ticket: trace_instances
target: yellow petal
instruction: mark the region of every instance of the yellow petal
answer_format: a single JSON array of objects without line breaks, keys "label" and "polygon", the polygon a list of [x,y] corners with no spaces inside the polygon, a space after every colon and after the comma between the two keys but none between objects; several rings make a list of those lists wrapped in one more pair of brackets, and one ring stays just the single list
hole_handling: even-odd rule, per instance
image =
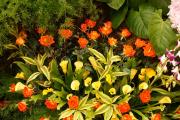
[{"label": "yellow petal", "polygon": [[149,79],[156,75],[156,71],[155,73],[154,69],[150,68],[146,68],[146,75]]},{"label": "yellow petal", "polygon": [[99,81],[94,82],[92,84],[92,88],[96,89],[94,90],[99,90],[100,86],[101,86],[101,82]]},{"label": "yellow petal", "polygon": [[61,64],[59,64],[62,69],[63,73],[66,74],[67,72],[67,70],[68,60],[64,60],[59,63]]},{"label": "yellow petal", "polygon": [[131,69],[130,76],[131,81],[134,77],[136,75],[137,71],[136,69]]},{"label": "yellow petal", "polygon": [[139,74],[138,76],[140,80],[144,81],[145,77],[144,75]]},{"label": "yellow petal", "polygon": [[95,71],[96,70],[97,70],[98,67],[96,66],[98,66],[96,61],[94,57],[92,55],[91,57],[90,55],[89,60],[91,64]]},{"label": "yellow petal", "polygon": [[129,93],[133,90],[131,86],[129,85],[124,85],[122,88],[123,94],[128,94]]},{"label": "yellow petal", "polygon": [[86,78],[84,81],[84,85],[87,87],[91,84],[92,78],[90,77]]},{"label": "yellow petal", "polygon": [[25,79],[24,73],[22,72],[16,74],[15,78],[24,79]]},{"label": "yellow petal", "polygon": [[171,103],[171,101],[170,97],[166,96],[161,99],[159,101],[160,104]]},{"label": "yellow petal", "polygon": [[110,86],[112,83],[111,75],[109,74],[107,74],[106,76],[106,80]]},{"label": "yellow petal", "polygon": [[111,95],[115,95],[116,93],[116,89],[115,88],[111,88],[109,91],[109,92]]},{"label": "yellow petal", "polygon": [[78,70],[81,70],[83,66],[83,62],[81,61],[76,61],[74,64],[76,68],[76,72]]},{"label": "yellow petal", "polygon": [[71,89],[74,90],[78,91],[79,90],[80,82],[77,80],[73,80],[71,84]]},{"label": "yellow petal", "polygon": [[146,82],[142,82],[139,86],[139,90],[144,90],[148,88],[148,84]]}]

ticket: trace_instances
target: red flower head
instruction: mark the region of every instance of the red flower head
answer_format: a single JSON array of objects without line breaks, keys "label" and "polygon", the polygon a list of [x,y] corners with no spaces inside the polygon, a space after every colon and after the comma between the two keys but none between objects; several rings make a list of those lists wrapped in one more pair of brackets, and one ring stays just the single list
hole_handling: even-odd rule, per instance
[{"label": "red flower head", "polygon": [[110,46],[116,46],[117,42],[117,39],[116,39],[112,37],[110,38],[108,38],[108,42]]},{"label": "red flower head", "polygon": [[148,43],[143,47],[144,53],[143,51],[144,55],[144,56],[151,57],[155,57],[156,55],[155,51],[152,45],[150,44],[152,43]]},{"label": "red flower head", "polygon": [[130,111],[131,108],[130,107],[129,103],[125,102],[123,103],[122,103],[117,106],[118,110],[122,113],[126,113],[126,112]]},{"label": "red flower head", "polygon": [[26,41],[21,37],[19,37],[16,39],[16,43],[15,44],[19,46],[23,46],[24,45]]},{"label": "red flower head", "polygon": [[128,57],[133,57],[134,56],[136,52],[131,45],[123,45],[123,54]]},{"label": "red flower head", "polygon": [[147,43],[143,40],[139,38],[137,38],[135,42],[135,46],[138,48],[144,47],[146,44]]},{"label": "red flower head", "polygon": [[27,110],[27,106],[25,102],[19,102],[18,104],[18,108],[20,112],[25,112]]},{"label": "red flower head", "polygon": [[16,85],[14,83],[10,85],[10,92],[15,92],[15,87]]},{"label": "red flower head", "polygon": [[70,99],[68,101],[68,105],[70,109],[77,109],[79,104],[79,100],[78,96],[74,96],[70,97]]},{"label": "red flower head", "polygon": [[63,118],[63,120],[73,120],[73,115],[68,116],[70,117]]},{"label": "red flower head", "polygon": [[161,114],[159,113],[156,114],[155,113],[151,119],[152,120],[161,120]]},{"label": "red flower head", "polygon": [[121,119],[122,120],[132,120],[132,117],[128,114],[124,114]]},{"label": "red flower head", "polygon": [[151,99],[151,91],[147,89],[148,90],[143,90],[140,94],[139,96],[142,103],[148,103]]},{"label": "red flower head", "polygon": [[96,31],[92,31],[89,33],[87,33],[88,38],[92,40],[97,40],[100,36],[100,34]]},{"label": "red flower head", "polygon": [[57,102],[46,99],[45,104],[48,109],[53,110],[57,109]]},{"label": "red flower head", "polygon": [[68,39],[73,35],[73,32],[69,29],[61,29],[60,28],[59,33],[63,38]]},{"label": "red flower head", "polygon": [[81,26],[81,30],[84,32],[86,32],[87,28],[87,24],[82,23]]},{"label": "red flower head", "polygon": [[25,98],[30,97],[31,97],[33,93],[33,89],[27,88],[29,87],[24,87],[23,91],[23,95]]},{"label": "red flower head", "polygon": [[85,23],[88,27],[92,28],[96,26],[96,22],[92,20],[88,19],[87,20],[86,18]]},{"label": "red flower head", "polygon": [[95,102],[93,107],[95,110],[99,108],[101,105],[101,103],[99,102]]},{"label": "red flower head", "polygon": [[122,36],[126,38],[131,36],[131,32],[126,28],[124,28],[123,30],[122,28],[121,35]]},{"label": "red flower head", "polygon": [[41,39],[40,37],[39,41],[42,46],[48,47],[55,42],[53,37],[50,35],[44,35],[46,36],[41,36]]},{"label": "red flower head", "polygon": [[105,27],[110,29],[111,27],[112,29],[112,22],[110,21],[108,21],[104,23],[104,25]]},{"label": "red flower head", "polygon": [[85,48],[87,46],[88,42],[88,40],[84,38],[79,38],[78,42],[81,48]]}]

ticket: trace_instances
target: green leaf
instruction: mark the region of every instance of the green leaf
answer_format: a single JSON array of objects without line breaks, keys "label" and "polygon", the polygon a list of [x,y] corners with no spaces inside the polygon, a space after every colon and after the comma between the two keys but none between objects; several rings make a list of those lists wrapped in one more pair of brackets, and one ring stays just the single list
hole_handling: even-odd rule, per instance
[{"label": "green leaf", "polygon": [[113,28],[116,29],[119,27],[124,20],[126,16],[128,10],[128,6],[126,4],[125,6],[121,8],[117,11],[114,11],[112,14],[110,20],[111,18]]},{"label": "green leaf", "polygon": [[28,83],[37,78],[40,74],[40,72],[36,72],[32,74],[28,79],[26,83],[28,84]]},{"label": "green leaf", "polygon": [[110,71],[111,67],[112,66],[108,65],[105,67],[105,69],[100,76],[99,80],[103,79],[108,73]]},{"label": "green leaf", "polygon": [[126,72],[113,72],[111,75],[115,77],[124,76],[130,74]]},{"label": "green leaf", "polygon": [[89,51],[95,56],[100,60],[98,61],[100,61],[105,64],[106,62],[106,60],[103,54],[102,54],[96,50],[91,48],[88,48]]},{"label": "green leaf", "polygon": [[107,104],[105,104],[101,105],[95,112],[95,115],[102,114],[109,110],[110,108],[111,107]]},{"label": "green leaf", "polygon": [[70,116],[71,115],[76,111],[74,110],[68,109],[64,111],[60,114],[59,120],[60,119],[65,118]]},{"label": "green leaf", "polygon": [[148,38],[148,25],[151,21],[152,20],[152,16],[153,16],[155,12],[154,13],[154,8],[150,6],[146,5],[142,5],[139,7],[139,11],[131,10],[128,15],[126,23],[128,27],[130,30],[131,31],[137,36],[143,38]]},{"label": "green leaf", "polygon": [[55,59],[54,59],[49,63],[50,69],[50,74],[51,78],[57,78],[61,77],[58,69],[58,65]]},{"label": "green leaf", "polygon": [[133,111],[142,117],[142,120],[149,120],[148,117],[145,116],[141,111],[133,109],[132,111]]},{"label": "green leaf", "polygon": [[73,81],[73,74],[72,65],[70,60],[68,60],[68,67],[66,81],[67,85],[70,86],[72,81]]},{"label": "green leaf", "polygon": [[166,49],[173,49],[175,47],[177,38],[175,33],[172,29],[170,23],[167,21],[163,21],[163,20],[159,14],[155,14],[152,19],[149,25],[149,36],[150,40],[153,45],[156,52],[156,54],[160,56],[160,55],[164,54]]},{"label": "green leaf", "polygon": [[31,58],[27,57],[21,57],[25,62],[32,65],[36,65],[36,61]]},{"label": "green leaf", "polygon": [[124,4],[125,0],[113,0],[109,3],[107,4],[112,8],[116,10],[120,10],[118,9]]},{"label": "green leaf", "polygon": [[105,112],[104,116],[104,120],[110,120],[111,116],[112,118],[113,111],[113,107],[110,107],[108,111]]},{"label": "green leaf", "polygon": [[58,105],[57,108],[57,110],[59,110],[67,103],[61,100]]},{"label": "green leaf", "polygon": [[33,101],[35,103],[39,100],[43,99],[42,98],[42,95],[40,94],[35,95],[31,96],[31,99],[28,101]]},{"label": "green leaf", "polygon": [[74,115],[73,120],[84,120],[84,119],[81,112],[77,111],[74,113]]},{"label": "green leaf", "polygon": [[95,0],[98,1],[108,3],[112,1],[113,0]]},{"label": "green leaf", "polygon": [[86,96],[81,100],[80,99],[79,105],[79,109],[85,105],[88,99],[88,95]]},{"label": "green leaf", "polygon": [[44,75],[45,75],[48,80],[50,80],[50,73],[47,67],[46,66],[42,66],[41,68],[40,66],[40,69]]},{"label": "green leaf", "polygon": [[111,60],[112,64],[114,62],[122,61],[121,60],[120,56],[116,55],[114,56],[112,56],[110,60]]},{"label": "green leaf", "polygon": [[7,49],[18,49],[16,45],[12,44],[7,44],[3,46]]},{"label": "green leaf", "polygon": [[65,86],[65,85],[64,81],[60,78],[53,78],[55,77],[51,78],[51,80],[55,81]]},{"label": "green leaf", "polygon": [[102,92],[99,92],[97,93],[103,102],[107,104],[111,104],[112,103],[112,99],[107,95]]},{"label": "green leaf", "polygon": [[113,103],[117,101],[116,100],[121,96],[116,96],[112,98],[113,100],[112,104]]},{"label": "green leaf", "polygon": [[79,110],[89,110],[90,109],[95,105],[91,104],[85,104],[84,106],[80,107],[79,106]]}]

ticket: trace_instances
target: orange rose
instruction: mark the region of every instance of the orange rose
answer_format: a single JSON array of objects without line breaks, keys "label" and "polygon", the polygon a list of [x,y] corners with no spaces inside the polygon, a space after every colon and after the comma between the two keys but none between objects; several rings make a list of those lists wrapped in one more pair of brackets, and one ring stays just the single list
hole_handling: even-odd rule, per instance
[{"label": "orange rose", "polygon": [[24,87],[23,91],[23,95],[25,98],[30,97],[31,97],[33,93],[33,89],[27,88],[29,87]]},{"label": "orange rose", "polygon": [[100,34],[96,31],[92,31],[89,33],[87,33],[88,38],[92,40],[95,40],[99,38],[100,36]]},{"label": "orange rose", "polygon": [[79,38],[78,42],[81,48],[85,48],[87,46],[88,42],[88,40],[84,38]]},{"label": "orange rose", "polygon": [[124,114],[121,119],[122,120],[133,120],[131,116],[128,114]]},{"label": "orange rose", "polygon": [[108,42],[110,46],[116,46],[117,42],[117,39],[116,39],[112,37],[110,38],[108,38]]},{"label": "orange rose", "polygon": [[21,37],[19,37],[16,39],[16,43],[14,44],[21,46],[23,46],[25,44],[25,40]]},{"label": "orange rose", "polygon": [[85,23],[88,27],[92,28],[96,26],[96,22],[92,20],[88,19],[87,20],[86,18]]},{"label": "orange rose", "polygon": [[133,57],[134,56],[136,52],[131,45],[123,45],[123,54],[127,56],[128,57]]},{"label": "orange rose", "polygon": [[95,110],[99,108],[101,105],[101,103],[99,102],[94,102],[94,106],[93,107]]},{"label": "orange rose", "polygon": [[55,42],[53,37],[50,35],[44,35],[46,36],[41,36],[41,39],[40,37],[39,41],[42,46],[48,47]]},{"label": "orange rose", "polygon": [[68,101],[68,105],[70,109],[77,109],[79,104],[79,100],[78,96],[74,96],[70,97],[70,99]]},{"label": "orange rose", "polygon": [[139,38],[137,38],[135,42],[135,46],[138,48],[140,48],[146,45],[146,42],[143,40]]},{"label": "orange rose", "polygon": [[111,28],[104,26],[102,27],[101,27],[98,29],[100,33],[107,36],[112,32],[112,28]]},{"label": "orange rose", "polygon": [[110,21],[108,21],[104,23],[104,26],[107,28],[112,28],[112,22]]},{"label": "orange rose", "polygon": [[48,100],[49,99],[46,99],[45,104],[47,108],[51,110],[55,110],[57,107],[57,102]]},{"label": "orange rose", "polygon": [[148,43],[143,47],[144,53],[143,51],[144,55],[144,56],[151,57],[155,57],[156,55],[155,51],[152,45],[150,44],[152,43]]},{"label": "orange rose", "polygon": [[151,119],[152,120],[161,120],[161,114],[159,113],[155,114],[154,114]]},{"label": "orange rose", "polygon": [[143,90],[140,94],[139,96],[142,103],[149,103],[149,102],[151,99],[151,91],[147,89],[148,90]]},{"label": "orange rose", "polygon": [[36,32],[39,34],[43,34],[47,31],[45,30],[47,29],[40,27],[36,29]]},{"label": "orange rose", "polygon": [[68,39],[73,35],[73,32],[69,29],[61,29],[60,28],[59,33],[63,38]]},{"label": "orange rose", "polygon": [[18,104],[18,108],[20,112],[25,112],[27,110],[27,106],[25,102],[19,102]]},{"label": "orange rose", "polygon": [[10,85],[10,92],[15,92],[15,87],[16,85],[14,83]]},{"label": "orange rose", "polygon": [[27,38],[27,35],[25,31],[21,31],[19,34],[19,37],[23,37],[21,38],[25,39]]},{"label": "orange rose", "polygon": [[81,25],[81,30],[84,32],[86,32],[87,28],[87,25],[83,23]]},{"label": "orange rose", "polygon": [[122,103],[117,106],[118,110],[122,113],[126,113],[126,112],[130,111],[131,108],[130,107],[129,103],[125,102],[123,103]]},{"label": "orange rose", "polygon": [[73,120],[73,115],[68,116],[70,117],[63,118],[63,120]]},{"label": "orange rose", "polygon": [[131,32],[126,28],[123,28],[125,29],[122,29],[121,34],[121,36],[126,37],[126,38],[131,36]]}]

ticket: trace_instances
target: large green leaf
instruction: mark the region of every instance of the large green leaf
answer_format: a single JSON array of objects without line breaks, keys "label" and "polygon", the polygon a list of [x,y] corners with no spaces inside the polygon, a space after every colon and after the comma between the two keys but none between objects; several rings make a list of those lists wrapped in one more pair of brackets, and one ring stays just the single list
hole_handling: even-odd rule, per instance
[{"label": "large green leaf", "polygon": [[108,111],[105,112],[104,116],[104,120],[110,120],[111,116],[112,118],[113,112],[113,107],[110,107]]},{"label": "large green leaf", "polygon": [[98,1],[108,3],[112,1],[113,0],[96,0]]},{"label": "large green leaf", "polygon": [[111,16],[111,19],[113,28],[115,28],[115,29],[119,27],[124,20],[126,16],[128,10],[128,6],[126,4],[125,6],[120,8],[118,11],[114,11]]},{"label": "large green leaf", "polygon": [[48,80],[50,80],[50,73],[47,67],[45,65],[41,67],[40,68],[40,69],[44,75],[45,75]]},{"label": "large green leaf", "polygon": [[157,54],[157,55],[161,55],[166,52],[165,51],[168,47],[168,49],[172,49],[176,44],[176,40],[177,40],[175,32],[173,31],[169,22],[167,21],[163,21],[163,20],[159,14],[154,14],[151,21],[149,25],[149,36],[150,40],[152,43],[154,47]]},{"label": "large green leaf", "polygon": [[113,0],[109,3],[107,4],[112,8],[116,10],[120,10],[118,9],[124,4],[125,0]]},{"label": "large green leaf", "polygon": [[148,38],[148,25],[151,21],[152,20],[152,16],[155,14],[154,9],[154,8],[148,5],[142,5],[139,7],[139,11],[131,10],[129,13],[126,23],[130,30],[131,31],[137,36],[143,38]]},{"label": "large green leaf", "polygon": [[68,117],[74,113],[76,111],[74,110],[68,109],[62,112],[61,113],[60,117],[58,118],[60,119]]},{"label": "large green leaf", "polygon": [[95,111],[95,115],[102,114],[109,110],[111,108],[108,104],[104,104],[102,105]]},{"label": "large green leaf", "polygon": [[37,78],[41,73],[40,72],[36,72],[32,74],[28,79],[26,83],[28,83]]},{"label": "large green leaf", "polygon": [[88,48],[88,49],[92,54],[98,58],[98,60],[105,64],[106,62],[106,60],[103,54],[102,54],[96,50],[91,48]]}]

